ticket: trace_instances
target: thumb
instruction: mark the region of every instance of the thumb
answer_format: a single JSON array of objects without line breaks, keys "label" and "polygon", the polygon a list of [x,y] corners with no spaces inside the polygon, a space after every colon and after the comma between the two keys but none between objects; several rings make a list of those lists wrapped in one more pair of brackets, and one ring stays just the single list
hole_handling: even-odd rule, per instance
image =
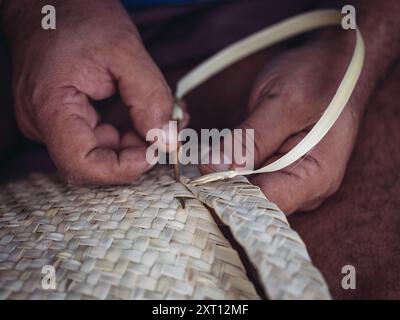
[{"label": "thumb", "polygon": [[120,94],[124,103],[129,109],[130,116],[136,131],[144,138],[149,130],[155,128],[163,128],[171,118],[173,102],[171,91],[162,75],[160,71],[146,51],[138,38],[134,46],[134,51],[127,54],[123,54],[119,57],[112,60],[111,72],[117,81]]}]

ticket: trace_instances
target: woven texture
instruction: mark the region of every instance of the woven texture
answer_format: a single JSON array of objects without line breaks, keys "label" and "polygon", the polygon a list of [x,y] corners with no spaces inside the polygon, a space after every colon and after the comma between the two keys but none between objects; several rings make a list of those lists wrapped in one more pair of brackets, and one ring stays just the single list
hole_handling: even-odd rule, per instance
[{"label": "woven texture", "polygon": [[[0,299],[258,299],[259,297],[247,275],[239,256],[217,226],[208,207],[212,207],[224,223],[228,224],[238,242],[243,246],[260,277],[260,281],[269,298],[278,299],[292,298],[317,299],[329,298],[328,290],[319,272],[311,264],[304,245],[298,235],[290,229],[282,212],[265,198],[257,187],[252,186],[245,178],[240,178],[198,186],[191,185],[186,178],[184,184],[175,182],[172,169],[158,167],[129,186],[111,187],[76,187],[66,185],[53,176],[33,175],[28,179],[6,185],[0,189]],[[56,290],[46,290],[42,288],[42,268],[47,265],[55,266],[56,273]]]},{"label": "woven texture", "polygon": [[253,185],[244,177],[239,176],[229,180],[213,182],[202,185],[193,185],[187,179],[183,179],[188,188],[204,203],[214,210],[217,215],[230,229],[238,243],[244,248],[250,260],[256,268],[265,291],[269,298],[274,299],[330,299],[328,288],[320,272],[312,264],[305,245],[296,231],[291,229],[284,213],[273,203],[266,198],[259,188]]},{"label": "woven texture", "polygon": [[[0,298],[20,299],[31,298],[80,299],[85,298],[109,299],[113,298],[128,299],[233,299],[258,298],[253,286],[247,278],[242,264],[238,256],[221,233],[207,210],[184,186],[174,181],[169,171],[159,169],[147,175],[129,187],[95,188],[69,187],[53,178],[36,175],[25,181],[7,185],[1,190],[0,221]],[[46,265],[54,265],[56,270],[56,290],[42,290],[42,267]],[[182,208],[177,196],[184,198],[185,209]]]}]

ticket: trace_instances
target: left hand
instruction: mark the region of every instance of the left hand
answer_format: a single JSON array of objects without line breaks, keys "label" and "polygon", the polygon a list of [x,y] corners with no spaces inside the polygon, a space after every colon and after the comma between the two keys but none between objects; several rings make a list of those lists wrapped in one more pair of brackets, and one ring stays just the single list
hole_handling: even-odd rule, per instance
[{"label": "left hand", "polygon": [[[172,113],[173,98],[170,90],[163,76],[144,47],[137,30],[127,13],[119,1],[98,1],[94,0],[76,1],[57,1],[57,17],[59,22],[56,30],[43,31],[38,23],[43,0],[8,1],[5,13],[6,29],[11,48],[13,65],[13,81],[16,119],[23,134],[29,138],[45,144],[61,176],[68,182],[78,184],[103,184],[108,185],[129,183],[153,167],[146,158],[147,145],[145,138],[149,130],[155,128],[163,129],[168,123]],[[102,122],[92,102],[109,98],[118,92],[129,111],[131,128],[123,134],[113,125]]]}]

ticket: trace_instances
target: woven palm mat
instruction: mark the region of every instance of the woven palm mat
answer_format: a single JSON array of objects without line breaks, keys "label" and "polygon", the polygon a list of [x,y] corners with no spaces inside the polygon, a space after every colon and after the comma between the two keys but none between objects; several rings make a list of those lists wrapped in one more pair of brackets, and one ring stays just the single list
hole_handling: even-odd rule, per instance
[{"label": "woven palm mat", "polygon": [[[329,291],[319,271],[312,265],[305,246],[297,233],[290,228],[284,214],[244,177],[197,186],[191,184],[189,179],[182,177],[182,183],[175,182],[172,169],[165,167],[158,167],[128,186],[112,187],[79,187],[66,185],[53,176],[32,175],[28,179],[5,185],[0,188],[0,299],[256,299],[260,298],[248,276],[238,253],[224,236],[212,217],[210,207],[223,223],[228,225],[235,239],[243,248],[257,273],[266,297],[274,299],[330,299]],[[43,289],[43,267],[54,266],[56,289]]]}]

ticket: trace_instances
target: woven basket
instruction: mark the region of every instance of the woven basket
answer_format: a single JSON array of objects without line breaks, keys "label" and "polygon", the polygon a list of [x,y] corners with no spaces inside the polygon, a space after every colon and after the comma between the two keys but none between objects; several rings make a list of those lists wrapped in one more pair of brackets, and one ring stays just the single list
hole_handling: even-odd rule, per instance
[{"label": "woven basket", "polygon": [[[173,179],[173,169],[164,166],[156,168],[130,185],[117,187],[80,187],[66,185],[53,176],[33,175],[25,180],[7,184],[0,188],[0,299],[259,299],[261,295],[273,299],[330,299],[329,291],[319,271],[312,265],[305,246],[297,233],[290,228],[284,214],[244,177],[195,186],[184,176],[179,184]],[[43,289],[43,266],[54,266],[56,289]],[[241,260],[249,261],[256,273],[256,280],[251,281]],[[229,242],[217,224],[228,225],[233,238]],[[237,242],[244,250],[244,256],[240,257],[232,242]],[[196,168],[185,168],[187,176],[196,175]],[[255,281],[260,284],[261,290],[255,291]]]}]

